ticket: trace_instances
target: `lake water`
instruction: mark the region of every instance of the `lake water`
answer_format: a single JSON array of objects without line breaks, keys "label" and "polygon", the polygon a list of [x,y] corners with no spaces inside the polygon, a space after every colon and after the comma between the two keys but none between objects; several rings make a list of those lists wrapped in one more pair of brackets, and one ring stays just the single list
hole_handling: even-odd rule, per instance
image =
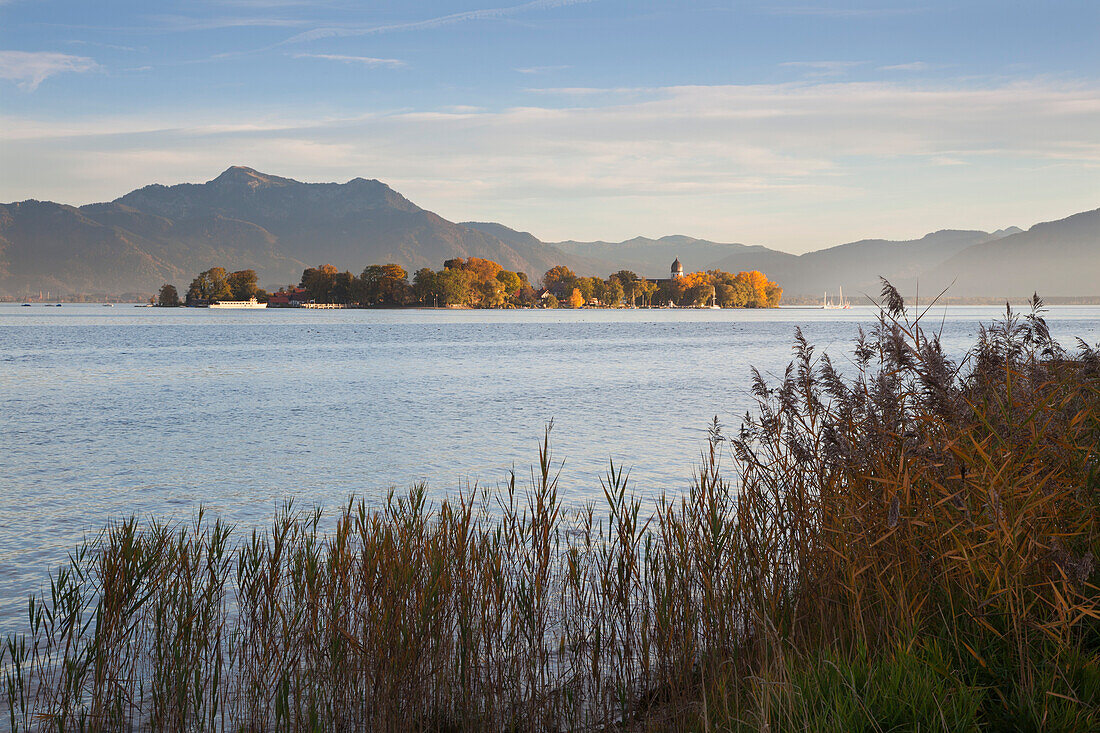
[{"label": "lake water", "polygon": [[[529,476],[545,426],[552,418],[554,453],[566,461],[559,485],[568,501],[601,499],[600,478],[610,458],[629,468],[636,492],[649,497],[685,490],[706,443],[706,429],[713,416],[733,427],[750,407],[750,365],[771,376],[783,373],[796,325],[842,364],[860,324],[868,327],[875,317],[871,309],[823,310],[421,311],[306,310],[224,311],[66,305],[61,308],[0,306],[0,633],[22,626],[26,592],[43,587],[47,569],[62,561],[75,544],[113,518],[130,515],[188,519],[200,504],[245,527],[267,522],[283,499],[337,507],[352,493],[377,501],[390,489],[425,480],[436,498],[471,483],[497,484],[514,465],[521,478]],[[960,354],[973,343],[979,322],[995,319],[1002,309],[952,306],[927,316],[942,326],[946,348]],[[1062,343],[1100,341],[1100,307],[1052,307],[1047,320]]]}]

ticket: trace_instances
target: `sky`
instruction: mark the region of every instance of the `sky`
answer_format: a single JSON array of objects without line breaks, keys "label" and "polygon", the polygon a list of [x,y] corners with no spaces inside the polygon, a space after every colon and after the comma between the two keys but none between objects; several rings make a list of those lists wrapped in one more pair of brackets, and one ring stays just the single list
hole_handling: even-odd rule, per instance
[{"label": "sky", "polygon": [[798,253],[868,237],[907,239],[945,228],[989,230],[1055,219],[1100,205],[1100,2],[985,0],[679,0],[515,0],[304,2],[292,0],[144,1],[0,0],[0,201],[39,199],[81,204],[112,199],[148,183],[203,182],[235,164],[306,181],[344,181],[360,176],[384,181],[413,201],[454,221],[497,221],[545,240],[609,240],[676,234],[766,246]]}]

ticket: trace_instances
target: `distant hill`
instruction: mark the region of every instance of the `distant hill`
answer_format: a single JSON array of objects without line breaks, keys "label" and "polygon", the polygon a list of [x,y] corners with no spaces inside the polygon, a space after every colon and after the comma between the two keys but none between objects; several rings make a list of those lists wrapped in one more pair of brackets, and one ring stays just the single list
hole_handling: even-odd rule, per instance
[{"label": "distant hill", "polygon": [[263,284],[273,286],[297,281],[305,266],[328,263],[357,272],[368,264],[394,262],[412,271],[426,265],[438,269],[446,258],[476,256],[494,259],[509,269],[524,271],[535,277],[559,262],[555,252],[536,244],[508,244],[487,233],[455,224],[415,205],[381,182],[357,178],[346,183],[304,183],[236,166],[203,184],[149,185],[109,203],[75,207],[35,200],[0,206],[0,294],[18,295],[47,289],[67,293],[152,292],[165,282],[185,285],[195,273],[215,265],[256,269]]},{"label": "distant hill", "polygon": [[297,281],[306,266],[328,263],[357,272],[368,264],[399,263],[411,272],[421,267],[439,268],[448,258],[475,256],[496,260],[509,269],[526,272],[534,281],[551,266],[563,264],[583,275],[602,275],[626,268],[649,278],[667,277],[672,260],[679,258],[688,271],[719,269],[735,272],[757,268],[781,284],[788,297],[819,298],[825,290],[834,295],[841,287],[854,302],[879,291],[878,277],[885,276],[907,293],[929,294],[953,282],[951,297],[1018,298],[1036,290],[1047,296],[1100,296],[1100,209],[1035,226],[1026,232],[1012,226],[995,232],[943,230],[909,241],[870,239],[834,246],[797,256],[755,245],[716,242],[679,235],[654,239],[639,237],[621,242],[542,242],[532,235],[494,222],[453,223],[413,203],[380,181],[357,178],[345,183],[304,183],[235,165],[205,184],[148,185],[111,202],[78,207],[32,200],[0,206],[0,296],[18,296],[44,290],[62,294],[154,292],[165,281],[184,287],[196,273],[213,266],[255,269],[267,288]]},{"label": "distant hill", "polygon": [[[770,273],[779,263],[794,259],[793,255],[761,247],[732,243],[720,243],[679,235],[654,239],[638,237],[618,243],[566,241],[552,244],[565,253],[600,263],[607,272],[627,269],[649,278],[668,277],[670,265],[674,259],[680,258],[687,270],[732,269],[722,263],[753,263],[748,269],[758,269]],[[733,271],[747,268],[741,267]]]},{"label": "distant hill", "polygon": [[775,271],[775,277],[780,277],[786,292],[819,296],[826,290],[835,295],[842,287],[851,302],[864,301],[863,294],[878,296],[881,286],[879,277],[885,277],[903,292],[912,293],[918,289],[923,293],[928,289],[920,284],[928,270],[972,246],[995,239],[997,235],[980,231],[944,230],[928,234],[918,240],[898,241],[879,239],[862,240],[804,254],[798,257],[792,268]]},{"label": "distant hill", "polygon": [[1020,232],[968,247],[930,270],[926,276],[928,283],[943,287],[955,282],[950,291],[978,297],[1007,298],[1025,296],[1035,292],[1045,296],[1094,296],[1100,293],[1100,208],[1055,221],[1037,224],[1025,232]]}]

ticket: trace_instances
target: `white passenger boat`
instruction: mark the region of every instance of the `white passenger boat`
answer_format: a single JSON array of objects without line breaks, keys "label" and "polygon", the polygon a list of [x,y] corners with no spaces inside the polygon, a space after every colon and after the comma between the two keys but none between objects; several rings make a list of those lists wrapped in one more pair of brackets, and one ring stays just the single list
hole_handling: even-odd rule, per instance
[{"label": "white passenger boat", "polygon": [[209,304],[208,308],[229,309],[244,309],[267,308],[267,302],[260,303],[254,297],[246,301],[217,301]]}]

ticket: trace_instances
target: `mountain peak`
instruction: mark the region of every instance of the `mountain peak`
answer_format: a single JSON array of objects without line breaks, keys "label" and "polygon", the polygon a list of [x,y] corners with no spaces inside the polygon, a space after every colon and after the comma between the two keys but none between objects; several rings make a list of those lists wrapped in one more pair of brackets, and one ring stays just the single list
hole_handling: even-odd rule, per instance
[{"label": "mountain peak", "polygon": [[252,189],[270,185],[283,185],[292,182],[288,179],[261,173],[252,168],[245,166],[234,165],[229,167],[221,175],[209,182],[215,184],[245,186]]}]

